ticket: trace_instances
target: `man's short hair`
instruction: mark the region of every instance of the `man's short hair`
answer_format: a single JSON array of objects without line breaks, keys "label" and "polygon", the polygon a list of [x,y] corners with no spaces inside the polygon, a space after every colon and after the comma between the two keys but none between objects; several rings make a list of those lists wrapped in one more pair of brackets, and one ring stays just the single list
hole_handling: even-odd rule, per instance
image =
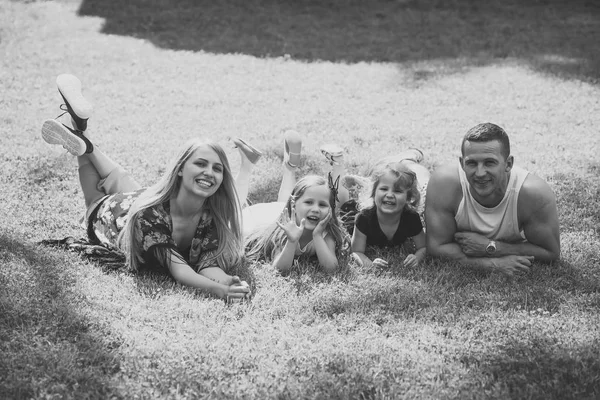
[{"label": "man's short hair", "polygon": [[510,154],[510,145],[509,138],[505,130],[499,126],[491,123],[482,123],[470,128],[463,138],[461,146],[461,152],[464,157],[464,149],[466,141],[473,142],[487,142],[496,140],[500,142],[502,146],[501,153],[506,159]]}]

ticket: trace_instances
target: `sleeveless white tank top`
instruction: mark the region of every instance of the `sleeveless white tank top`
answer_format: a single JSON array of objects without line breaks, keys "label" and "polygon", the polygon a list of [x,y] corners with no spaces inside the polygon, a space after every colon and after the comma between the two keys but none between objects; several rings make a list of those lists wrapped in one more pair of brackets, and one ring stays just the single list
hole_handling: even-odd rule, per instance
[{"label": "sleeveless white tank top", "polygon": [[463,196],[458,208],[455,218],[458,232],[465,231],[469,231],[479,233],[491,240],[497,240],[512,243],[526,241],[525,233],[519,227],[517,210],[518,196],[522,185],[529,173],[527,170],[517,167],[512,167],[506,192],[501,202],[496,206],[492,208],[488,208],[483,206],[476,201],[471,194],[471,190],[464,171],[459,164],[458,169]]}]

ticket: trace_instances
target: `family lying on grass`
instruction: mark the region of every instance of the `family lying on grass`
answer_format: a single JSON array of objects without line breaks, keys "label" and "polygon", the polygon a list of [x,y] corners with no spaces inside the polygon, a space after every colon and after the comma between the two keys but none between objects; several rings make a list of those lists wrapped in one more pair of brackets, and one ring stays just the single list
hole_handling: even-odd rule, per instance
[{"label": "family lying on grass", "polygon": [[[81,93],[81,83],[74,75],[62,74],[57,79],[58,89],[64,101],[64,113],[56,119],[44,121],[41,134],[48,144],[61,145],[78,159],[78,172],[87,210],[85,218],[89,242],[125,254],[126,265],[133,271],[156,270],[169,274],[178,282],[232,302],[252,295],[248,283],[228,273],[245,258],[270,261],[281,273],[289,271],[299,257],[315,257],[324,271],[335,272],[342,254],[350,248],[357,262],[365,266],[386,266],[388,261],[378,258],[372,260],[364,254],[368,246],[396,247],[410,253],[404,260],[404,266],[414,267],[422,263],[426,255],[448,259],[485,271],[498,271],[509,275],[528,271],[533,260],[548,262],[558,259],[560,253],[559,232],[555,195],[545,181],[513,165],[508,136],[503,129],[491,123],[479,124],[468,131],[462,142],[460,163],[440,168],[430,177],[427,169],[420,164],[423,156],[419,150],[411,149],[377,163],[367,178],[346,176],[342,149],[331,144],[320,148],[332,168],[327,178],[310,174],[296,181],[302,146],[301,136],[290,130],[284,137],[283,175],[277,202],[248,205],[246,201],[252,169],[263,153],[239,138],[232,139],[241,156],[240,173],[234,178],[224,149],[213,141],[193,140],[187,143],[158,183],[144,189],[120,166],[92,144],[86,130],[92,107]],[[63,115],[70,116],[70,127],[57,120]],[[423,228],[422,219],[426,222],[427,234]]]}]

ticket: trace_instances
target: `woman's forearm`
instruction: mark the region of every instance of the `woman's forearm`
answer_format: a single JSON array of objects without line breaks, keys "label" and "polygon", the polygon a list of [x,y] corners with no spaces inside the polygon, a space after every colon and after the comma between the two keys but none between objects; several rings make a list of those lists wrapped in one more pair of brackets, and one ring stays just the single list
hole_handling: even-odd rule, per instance
[{"label": "woman's forearm", "polygon": [[192,268],[185,264],[173,263],[170,269],[172,277],[179,283],[186,286],[197,288],[221,298],[225,297],[227,293],[227,289],[229,285],[219,282],[208,277],[196,273]]}]

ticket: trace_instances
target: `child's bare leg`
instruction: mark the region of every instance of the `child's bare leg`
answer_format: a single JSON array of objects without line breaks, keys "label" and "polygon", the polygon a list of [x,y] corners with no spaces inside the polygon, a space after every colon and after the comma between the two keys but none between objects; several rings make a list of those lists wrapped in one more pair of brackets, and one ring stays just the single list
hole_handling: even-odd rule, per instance
[{"label": "child's bare leg", "polygon": [[286,163],[283,164],[282,180],[278,194],[277,202],[285,202],[289,199],[296,184],[296,168],[290,166]]},{"label": "child's bare leg", "polygon": [[254,166],[262,155],[262,152],[250,145],[241,139],[235,138],[233,141],[240,152],[241,162],[240,170],[236,178],[236,188],[240,202],[243,206],[247,205],[247,199],[249,191],[249,184],[252,171]]},{"label": "child's bare leg", "polygon": [[278,202],[286,202],[292,194],[294,186],[296,185],[296,169],[299,167],[301,158],[301,151],[302,141],[300,136],[296,131],[290,130],[285,133],[284,142],[284,153],[282,179],[278,195]]},{"label": "child's bare leg", "polygon": [[328,144],[321,146],[320,150],[332,167],[330,172],[332,183],[337,186],[338,191],[337,195],[338,199],[336,206],[340,206],[350,200],[350,194],[348,190],[343,184],[346,174],[343,149],[339,146],[335,144]]}]

